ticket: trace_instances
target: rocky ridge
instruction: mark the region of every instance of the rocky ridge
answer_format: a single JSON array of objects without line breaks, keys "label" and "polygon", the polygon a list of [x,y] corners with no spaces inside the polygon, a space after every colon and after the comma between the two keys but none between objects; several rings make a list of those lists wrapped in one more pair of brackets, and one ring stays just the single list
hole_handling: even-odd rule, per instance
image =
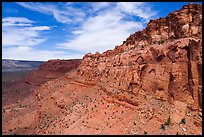
[{"label": "rocky ridge", "polygon": [[80,59],[65,60],[61,60],[58,59],[54,60],[49,60],[46,62],[40,65],[38,69],[32,72],[26,79],[26,83],[31,84],[40,85],[50,80],[55,79],[61,76],[67,72],[71,71],[77,68],[80,64]]},{"label": "rocky ridge", "polygon": [[202,5],[194,4],[183,6],[181,10],[171,13],[164,19],[161,18],[150,22],[147,28],[132,35],[120,46],[116,46],[114,50],[109,50],[101,54],[97,52],[94,54],[89,53],[84,56],[78,69],[71,71],[56,79],[48,81],[40,86],[38,90],[35,91],[36,97],[31,96],[21,102],[3,108],[3,134],[107,134],[175,134],[202,134],[202,62],[202,29]]},{"label": "rocky ridge", "polygon": [[[140,90],[155,95],[157,99],[167,100],[172,103],[174,100],[178,100],[187,103],[190,108],[197,109],[202,108],[202,32],[202,5],[190,4],[189,5],[183,6],[181,10],[171,13],[165,18],[161,18],[149,22],[146,28],[142,31],[137,32],[132,35],[120,46],[116,46],[114,50],[107,51],[101,54],[97,52],[94,54],[89,53],[85,55],[81,64],[78,70],[78,74],[88,80],[98,80],[104,85],[108,85],[112,89],[111,93],[114,93],[117,97],[120,94],[131,94],[135,97]],[[118,94],[115,94],[116,90]],[[127,96],[123,97],[127,99]]]},{"label": "rocky ridge", "polygon": [[[35,94],[35,90],[44,83],[50,80],[56,79],[57,78],[63,75],[67,72],[71,71],[75,69],[79,66],[81,60],[77,59],[73,60],[50,60],[44,63],[40,62],[41,64],[38,69],[27,71],[21,69],[20,71],[7,72],[5,75],[3,72],[3,78],[5,79],[2,83],[2,89],[4,90],[2,99],[3,101],[3,106],[6,104],[11,104],[23,99],[27,97],[27,96],[31,96]],[[38,65],[39,62],[34,62],[24,61],[24,66],[28,66],[32,63]]]}]

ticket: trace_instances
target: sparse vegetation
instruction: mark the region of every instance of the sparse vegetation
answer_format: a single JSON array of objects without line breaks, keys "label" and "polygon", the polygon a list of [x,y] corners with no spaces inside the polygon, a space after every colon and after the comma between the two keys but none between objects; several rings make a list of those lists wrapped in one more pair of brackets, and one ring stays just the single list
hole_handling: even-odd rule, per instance
[{"label": "sparse vegetation", "polygon": [[165,121],[165,125],[169,125],[168,126],[172,123],[171,122],[170,116],[167,121],[166,123]]},{"label": "sparse vegetation", "polygon": [[[133,32],[123,43],[113,48],[102,53],[97,52],[85,54],[82,60],[80,58],[80,66],[70,71],[63,65],[68,66],[64,62],[62,67],[58,62],[59,59],[52,59],[47,62],[57,62],[44,68],[44,64],[37,70],[32,71],[31,76],[22,81],[15,81],[17,84],[17,90],[13,88],[4,91],[6,95],[2,94],[2,110],[3,114],[2,125],[2,134],[13,134],[17,133],[28,134],[108,134],[140,134],[144,135],[155,134],[172,134],[177,135],[186,134],[202,134],[202,98],[202,85],[201,87],[202,80],[200,76],[202,67],[200,61],[202,44],[200,27],[203,24],[200,21],[202,4],[197,7],[195,3],[188,6],[183,6],[181,11],[172,12],[165,18],[160,18],[155,20],[151,20],[143,30],[137,32]],[[116,5],[113,10],[119,10],[119,14],[122,8],[129,8],[130,4],[123,7]],[[7,87],[16,84],[11,83],[5,83]],[[195,17],[190,14],[195,10]],[[31,83],[29,88],[23,86],[30,84],[27,81]],[[196,96],[193,95],[196,85]],[[165,39],[174,40],[170,43]],[[55,6],[57,10],[61,3]],[[109,12],[109,6],[107,11],[102,10],[102,12]],[[195,73],[199,73],[194,76],[194,69],[196,68]],[[152,41],[157,44],[152,46]],[[22,102],[15,103],[18,99]],[[19,91],[21,94],[14,93]],[[72,7],[78,9],[75,5]],[[162,9],[167,7],[159,7]],[[186,42],[189,45],[185,46]],[[159,86],[160,83],[163,87]],[[52,4],[47,6],[53,6]]]},{"label": "sparse vegetation", "polygon": [[186,124],[186,121],[184,117],[180,122],[180,124]]},{"label": "sparse vegetation", "polygon": [[137,70],[140,71],[140,66],[138,64]]},{"label": "sparse vegetation", "polygon": [[146,99],[147,98],[145,94],[144,99]]},{"label": "sparse vegetation", "polygon": [[164,43],[164,41],[162,40],[160,41],[158,41],[158,43],[159,45]]},{"label": "sparse vegetation", "polygon": [[163,124],[161,124],[161,129],[165,130],[165,125]]},{"label": "sparse vegetation", "polygon": [[20,105],[20,108],[26,108],[28,106],[24,105]]},{"label": "sparse vegetation", "polygon": [[163,86],[162,88],[159,84],[158,89],[159,90],[163,90]]},{"label": "sparse vegetation", "polygon": [[147,135],[147,133],[148,132],[144,131],[144,135]]},{"label": "sparse vegetation", "polygon": [[143,49],[145,46],[146,45],[142,45],[141,48]]},{"label": "sparse vegetation", "polygon": [[168,126],[171,124],[171,120],[169,116],[168,119],[165,123],[166,124],[161,124],[161,129],[165,130],[165,125],[169,125]]}]

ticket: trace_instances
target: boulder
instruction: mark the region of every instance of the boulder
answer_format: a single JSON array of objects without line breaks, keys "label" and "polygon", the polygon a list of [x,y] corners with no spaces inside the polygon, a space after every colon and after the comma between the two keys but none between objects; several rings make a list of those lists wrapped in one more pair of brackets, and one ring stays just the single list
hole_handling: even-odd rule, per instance
[{"label": "boulder", "polygon": [[170,119],[174,122],[178,124],[179,123],[180,123],[183,118],[185,118],[187,110],[187,104],[184,103],[179,101],[174,101],[172,107],[170,111]]}]

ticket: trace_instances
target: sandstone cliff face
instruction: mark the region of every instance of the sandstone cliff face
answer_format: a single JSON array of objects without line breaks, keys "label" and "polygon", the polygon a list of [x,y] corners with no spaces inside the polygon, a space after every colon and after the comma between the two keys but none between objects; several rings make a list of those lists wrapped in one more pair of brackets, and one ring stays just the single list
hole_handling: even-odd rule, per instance
[{"label": "sandstone cliff face", "polygon": [[183,6],[181,10],[170,13],[166,18],[160,18],[156,20],[151,20],[148,24],[146,28],[142,31],[137,32],[130,36],[124,43],[124,45],[141,45],[153,43],[160,43],[169,40],[180,39],[178,38],[192,37],[201,38],[202,36],[202,5],[190,4],[188,5]]},{"label": "sandstone cliff face", "polygon": [[107,51],[102,54],[98,53],[94,54],[89,53],[85,55],[79,68],[77,73],[88,80],[96,80],[101,82],[105,86],[111,89],[111,93],[118,97],[122,96],[131,102],[135,102],[135,98],[131,99],[126,94],[137,97],[137,95],[141,90],[150,94],[154,94],[156,99],[167,100],[171,103],[176,100],[187,103],[190,108],[197,109],[202,106],[202,38],[202,9],[201,5],[192,4],[181,7],[182,9],[169,14],[166,18],[160,18],[154,21],[150,21],[146,28],[142,31],[137,32],[129,37],[127,39],[121,46],[117,46],[114,50]]},{"label": "sandstone cliff face", "polygon": [[73,59],[71,60],[49,60],[43,64],[41,66],[40,64],[39,70],[51,71],[60,72],[64,73],[76,68],[77,68],[80,63],[80,59]]},{"label": "sandstone cliff face", "polygon": [[[168,14],[167,18],[150,21],[147,28],[132,35],[120,46],[116,46],[114,50],[109,50],[101,54],[97,52],[94,54],[89,53],[84,56],[78,69],[62,75],[61,77],[48,81],[40,86],[35,92],[35,96],[31,96],[20,102],[2,108],[3,118],[2,134],[107,134],[156,134],[154,135],[163,134],[202,134],[202,85],[202,47],[201,30],[202,22],[201,5],[191,4],[183,7],[181,10]],[[58,72],[59,66],[63,65],[62,73],[65,67],[69,67],[65,63],[59,64],[55,61],[50,61],[40,67],[37,77],[48,77],[49,79],[58,76],[51,72]],[[50,70],[47,75],[45,70]],[[166,122],[170,117],[170,123]],[[184,26],[187,22],[189,27]],[[181,123],[183,119],[185,122]]]}]

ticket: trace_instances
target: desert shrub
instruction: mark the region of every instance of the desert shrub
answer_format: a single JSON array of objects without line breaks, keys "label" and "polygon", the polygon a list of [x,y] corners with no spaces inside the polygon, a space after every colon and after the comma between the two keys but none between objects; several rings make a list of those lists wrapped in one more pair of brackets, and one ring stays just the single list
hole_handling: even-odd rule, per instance
[{"label": "desert shrub", "polygon": [[20,105],[20,108],[24,108],[28,106],[25,105]]},{"label": "desert shrub", "polygon": [[180,122],[180,124],[186,124],[186,121],[184,117]]},{"label": "desert shrub", "polygon": [[148,132],[144,131],[144,135],[147,135],[147,133]]},{"label": "desert shrub", "polygon": [[171,123],[171,121],[170,116],[167,121],[166,123],[165,121],[165,125],[170,125]]},{"label": "desert shrub", "polygon": [[138,64],[137,70],[140,71],[140,66]]},{"label": "desert shrub", "polygon": [[165,125],[163,124],[161,124],[161,129],[165,130]]}]

